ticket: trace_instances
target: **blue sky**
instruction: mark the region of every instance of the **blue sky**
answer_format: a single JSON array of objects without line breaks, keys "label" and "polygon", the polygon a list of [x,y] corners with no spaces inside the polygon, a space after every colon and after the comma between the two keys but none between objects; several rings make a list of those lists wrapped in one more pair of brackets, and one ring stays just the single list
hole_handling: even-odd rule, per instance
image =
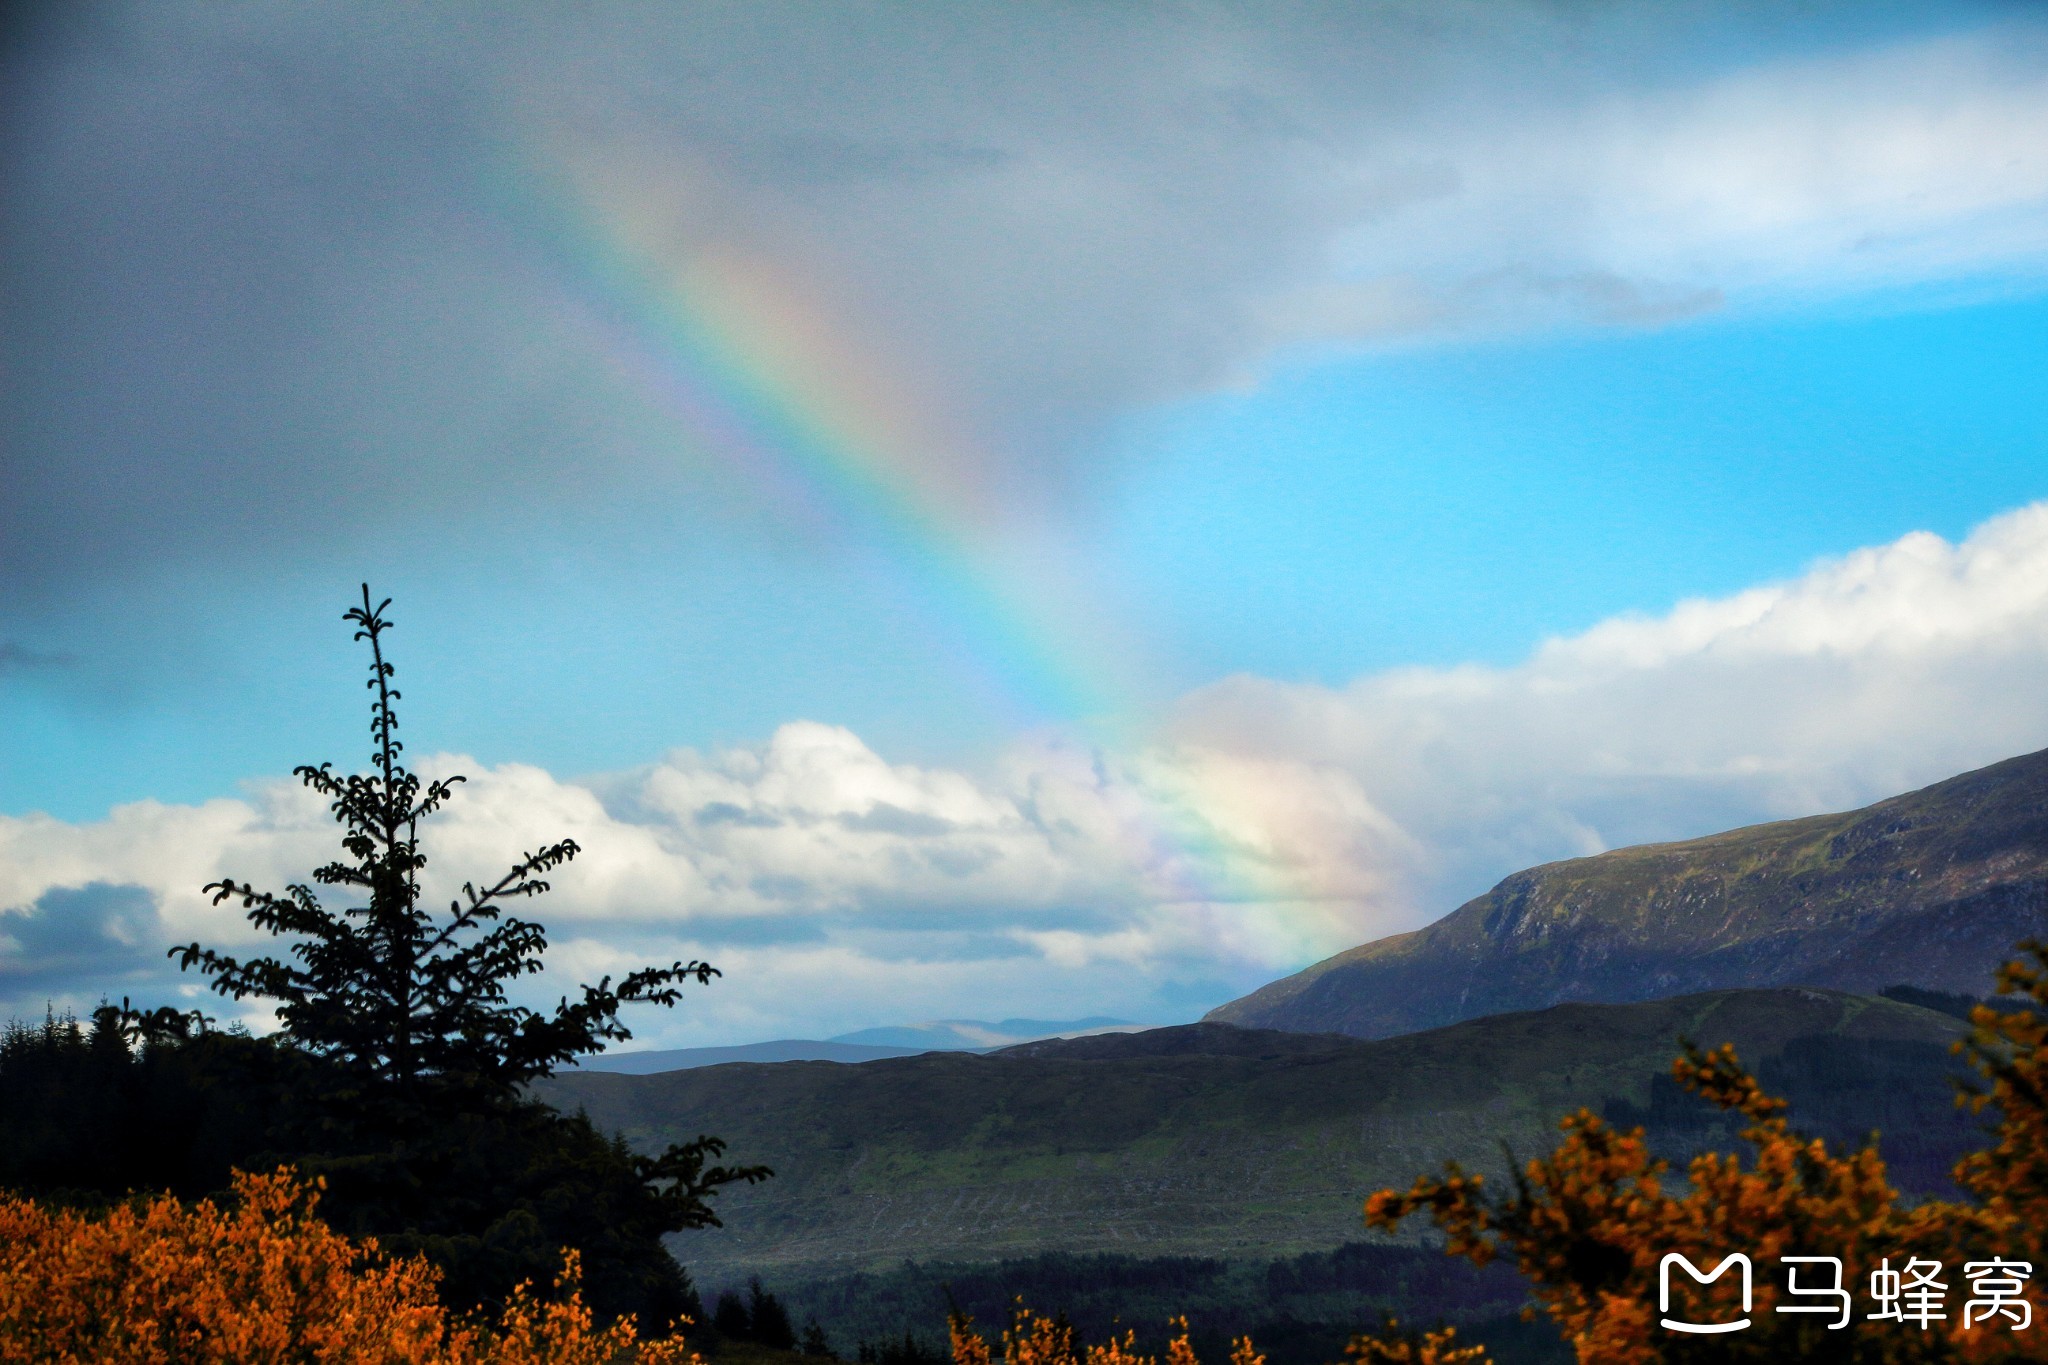
[{"label": "blue sky", "polygon": [[[290,879],[319,823],[279,785],[293,764],[364,751],[358,661],[338,616],[363,578],[392,596],[411,743],[482,776],[450,857],[570,825],[599,853],[561,891],[565,973],[688,950],[736,965],[703,1008],[662,1025],[667,1044],[817,1034],[952,1014],[1181,1018],[1353,942],[1427,921],[1525,863],[1862,801],[2048,742],[2048,709],[2015,684],[2048,645],[2048,387],[2048,28],[2027,8],[1935,4],[1764,9],[1453,7],[1425,27],[1378,10],[609,9],[472,24],[453,8],[103,6],[23,18],[8,52],[4,463],[0,519],[0,1002],[176,988],[146,949],[162,935],[239,934],[183,884],[227,862]],[[763,405],[815,416],[833,383],[875,409],[821,422],[823,455],[728,441]],[[728,348],[732,374],[668,347],[662,327],[690,324]],[[591,270],[627,252],[646,297],[600,299]],[[875,507],[845,494],[831,461],[892,488]]]},{"label": "blue sky", "polygon": [[1362,672],[1406,664],[1513,663],[1549,635],[1574,634],[1620,612],[1661,613],[1683,599],[1795,576],[1812,561],[1925,528],[1955,539],[1989,516],[2048,495],[2042,433],[2048,429],[2048,302],[2036,296],[1993,303],[1814,309],[1763,317],[1711,318],[1658,331],[1528,338],[1289,366],[1251,394],[1199,398],[1132,421],[1136,476],[1121,498],[1110,542],[1117,574],[1133,580],[1186,650],[1187,686],[1235,670],[1338,684]]},{"label": "blue sky", "polygon": [[[1814,561],[1925,529],[1958,540],[1981,520],[2047,496],[2048,299],[2028,297],[1700,321],[1646,333],[1521,337],[1363,357],[1302,357],[1275,369],[1253,392],[1206,395],[1133,413],[1100,437],[1117,467],[1080,547],[1086,574],[1110,585],[1154,658],[1155,704],[1234,671],[1330,684],[1398,665],[1511,664],[1549,637],[1798,574]],[[452,555],[378,578],[434,636],[406,634],[418,732],[446,749],[577,773],[630,767],[668,748],[746,741],[799,716],[845,724],[904,758],[941,759],[999,744],[1019,713],[943,639],[949,625],[854,549],[824,561],[735,536],[726,544],[646,544],[619,558],[507,547],[491,560],[525,560],[520,592]],[[90,819],[118,801],[218,796],[246,777],[361,748],[331,574],[296,572],[257,587],[196,581],[176,588],[219,606],[182,642],[148,619],[122,621],[137,586],[125,583],[71,620],[45,619],[30,648],[90,665],[133,643],[176,659],[174,678],[109,675],[79,687],[69,666],[17,670],[7,697],[16,721],[3,775],[11,809]],[[530,639],[507,657],[490,644],[526,629]]]}]

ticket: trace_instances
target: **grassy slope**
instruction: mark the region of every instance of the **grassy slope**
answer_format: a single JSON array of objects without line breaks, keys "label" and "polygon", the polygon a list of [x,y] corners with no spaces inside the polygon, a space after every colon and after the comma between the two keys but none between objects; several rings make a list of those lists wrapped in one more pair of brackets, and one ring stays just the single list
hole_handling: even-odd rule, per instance
[{"label": "grassy slope", "polygon": [[[829,1063],[718,1066],[659,1076],[569,1075],[548,1084],[552,1102],[579,1106],[642,1149],[709,1131],[729,1140],[734,1158],[773,1164],[776,1180],[720,1197],[728,1227],[679,1238],[675,1249],[707,1284],[759,1273],[778,1278],[890,1266],[906,1258],[985,1261],[1052,1250],[1261,1258],[1332,1247],[1359,1236],[1363,1194],[1453,1159],[1497,1171],[1503,1139],[1524,1154],[1549,1146],[1558,1115],[1611,1100],[1647,1105],[1682,1033],[1706,1044],[1733,1040],[1748,1059],[1773,1058],[1798,1038],[1830,1033],[1842,1047],[1940,1058],[1962,1025],[1948,1016],[1892,1002],[1813,989],[1716,993],[1624,1006],[1562,1006],[1375,1042],[1198,1025],[1129,1036],[1037,1045],[988,1056],[942,1054],[848,1066]],[[1920,1079],[1938,1116],[1949,1100],[1937,1076]]]},{"label": "grassy slope", "polygon": [[1630,848],[1520,872],[1426,929],[1362,945],[1218,1009],[1208,1018],[1248,1026],[1384,1037],[1501,1011],[1537,1008],[1563,1000],[1629,1001],[1707,989],[1805,984],[1864,991],[1899,982],[1982,995],[2015,941],[2043,930],[2048,858],[2048,751],[2003,762],[1855,812],[1767,824],[1679,843]]}]

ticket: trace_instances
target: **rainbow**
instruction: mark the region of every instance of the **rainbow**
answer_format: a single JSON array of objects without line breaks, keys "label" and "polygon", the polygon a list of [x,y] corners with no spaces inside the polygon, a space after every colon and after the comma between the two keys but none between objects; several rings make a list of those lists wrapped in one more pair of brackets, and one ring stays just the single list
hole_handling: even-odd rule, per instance
[{"label": "rainbow", "polygon": [[[577,174],[538,172],[531,164],[497,178],[494,195],[525,241],[539,249],[567,304],[623,374],[688,428],[698,443],[739,467],[781,506],[881,550],[899,592],[906,590],[992,701],[1024,723],[1074,725],[1101,750],[1131,754],[1128,666],[1102,631],[1085,629],[1073,604],[991,554],[988,529],[1002,520],[991,491],[974,484],[969,471],[988,467],[909,385],[826,306],[827,293],[785,263],[718,241],[679,252],[661,245],[677,218],[677,201],[650,201],[650,184],[686,194],[689,177],[668,164],[659,177],[585,164]],[[1261,783],[1240,764],[1156,764],[1130,856],[1174,888],[1171,906],[1224,933],[1218,916],[1262,908],[1301,958],[1327,952],[1339,903],[1356,899],[1273,853],[1262,833]]]}]

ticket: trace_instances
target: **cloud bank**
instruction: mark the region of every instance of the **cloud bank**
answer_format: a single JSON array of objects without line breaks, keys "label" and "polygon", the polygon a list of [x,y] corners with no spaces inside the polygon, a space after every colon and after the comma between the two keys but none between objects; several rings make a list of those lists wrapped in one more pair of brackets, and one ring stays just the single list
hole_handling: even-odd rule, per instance
[{"label": "cloud bank", "polygon": [[1742,822],[1845,809],[2048,743],[2048,700],[2034,682],[2048,657],[2048,503],[1996,517],[1955,546],[1925,532],[1817,565],[1799,579],[1722,598],[1686,601],[1665,616],[1614,618],[1579,636],[1549,641],[1514,669],[1394,670],[1335,690],[1235,677],[1185,698],[1174,730],[1181,743],[1331,765],[1354,776],[1430,854],[1416,872],[1436,913],[1508,870],[1544,859],[1708,832]]},{"label": "cloud bank", "polygon": [[[1517,667],[1384,672],[1335,690],[1240,676],[1191,694],[1154,740],[1119,752],[1053,734],[1021,741],[985,772],[891,764],[846,729],[795,721],[759,744],[708,754],[681,750],[642,770],[575,782],[516,763],[483,769],[443,756],[423,766],[473,774],[428,847],[434,869],[459,882],[546,840],[571,836],[587,849],[535,909],[560,945],[546,988],[672,956],[709,956],[729,975],[649,1036],[666,1044],[806,1036],[948,1014],[1110,1012],[1158,1020],[1185,1017],[1317,956],[1434,918],[1518,866],[1622,845],[1856,805],[2048,743],[2048,503],[1994,518],[1957,545],[1923,532],[1817,565],[1797,580],[1608,623],[1545,645]],[[34,1012],[48,998],[89,1008],[100,991],[179,988],[151,961],[168,941],[249,942],[236,910],[207,904],[198,887],[224,874],[278,887],[328,857],[333,833],[321,804],[285,780],[193,807],[137,802],[92,823],[0,816],[0,1008]]]}]

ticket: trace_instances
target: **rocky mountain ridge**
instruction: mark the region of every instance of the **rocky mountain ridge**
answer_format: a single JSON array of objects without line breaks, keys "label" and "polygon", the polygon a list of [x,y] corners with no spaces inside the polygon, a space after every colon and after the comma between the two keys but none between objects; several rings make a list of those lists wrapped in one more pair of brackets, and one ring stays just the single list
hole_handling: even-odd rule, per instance
[{"label": "rocky mountain ridge", "polygon": [[2048,750],[2001,762],[1856,811],[1753,826],[1682,842],[1628,848],[1520,871],[1427,928],[1361,945],[1208,1013],[1206,1020],[1254,1027],[1386,1037],[1507,1011],[1535,1009],[1567,1001],[1631,1002],[1705,990],[1809,985],[1869,993],[1896,982],[1981,996],[1991,991],[1991,973],[2021,938],[2048,933]]}]

